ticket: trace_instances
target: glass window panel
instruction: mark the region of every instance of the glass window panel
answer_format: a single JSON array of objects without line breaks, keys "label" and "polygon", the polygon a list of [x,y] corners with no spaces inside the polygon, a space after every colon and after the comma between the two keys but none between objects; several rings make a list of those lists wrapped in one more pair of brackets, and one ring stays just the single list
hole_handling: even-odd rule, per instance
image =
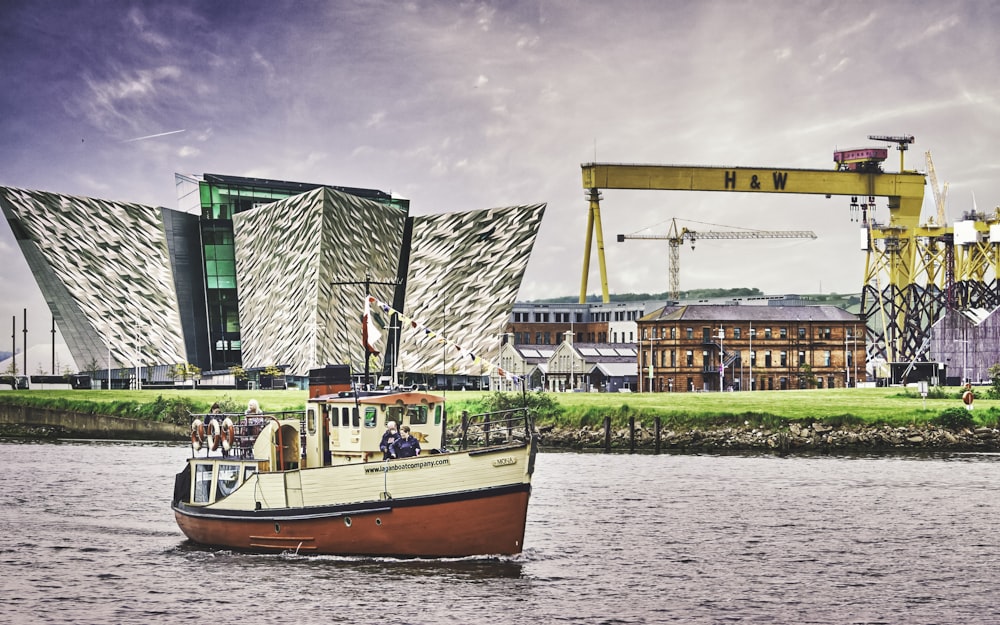
[{"label": "glass window panel", "polygon": [[229,288],[236,289],[236,280],[234,275],[229,276],[220,276],[218,279],[218,288]]}]

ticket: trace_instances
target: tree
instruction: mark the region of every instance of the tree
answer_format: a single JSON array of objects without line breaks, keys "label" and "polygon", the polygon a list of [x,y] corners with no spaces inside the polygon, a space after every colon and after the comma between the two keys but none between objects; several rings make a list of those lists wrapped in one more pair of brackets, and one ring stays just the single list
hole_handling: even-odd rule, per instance
[{"label": "tree", "polygon": [[991,381],[991,387],[988,394],[991,399],[1000,399],[1000,364],[995,364],[988,369]]},{"label": "tree", "polygon": [[171,367],[167,372],[167,377],[173,381],[180,380],[182,384],[189,379],[196,380],[201,378],[201,369],[198,367],[186,362],[182,363],[178,363]]},{"label": "tree", "polygon": [[816,376],[812,369],[811,365],[803,363],[805,364],[800,365],[798,375],[800,388],[815,388],[816,384]]}]

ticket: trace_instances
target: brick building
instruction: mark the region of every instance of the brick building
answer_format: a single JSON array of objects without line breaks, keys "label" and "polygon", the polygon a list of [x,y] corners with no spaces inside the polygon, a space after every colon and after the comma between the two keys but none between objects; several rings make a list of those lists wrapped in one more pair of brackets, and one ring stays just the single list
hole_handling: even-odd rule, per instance
[{"label": "brick building", "polygon": [[859,376],[865,377],[865,341],[864,322],[855,315],[835,306],[741,306],[709,305],[669,305],[638,319],[639,370],[642,374],[639,390],[645,392],[744,390],[782,390],[796,388],[839,388],[856,385]]}]

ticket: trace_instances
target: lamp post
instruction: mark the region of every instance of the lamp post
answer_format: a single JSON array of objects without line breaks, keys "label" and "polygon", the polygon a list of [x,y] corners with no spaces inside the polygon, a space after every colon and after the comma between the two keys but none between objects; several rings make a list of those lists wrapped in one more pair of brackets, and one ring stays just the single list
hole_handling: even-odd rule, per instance
[{"label": "lamp post", "polygon": [[752,347],[752,340],[755,331],[752,326],[752,321],[749,324],[749,332],[748,339],[749,343],[748,352],[749,352],[748,357],[749,385],[749,391],[753,391],[753,386],[754,380],[752,372],[752,365],[754,357]]},{"label": "lamp post", "polygon": [[719,328],[720,352],[720,392],[723,392],[725,387],[725,375],[724,371],[725,367],[725,355],[723,342],[724,336],[724,328]]},{"label": "lamp post", "polygon": [[845,361],[846,383],[846,387],[850,389],[850,356],[848,340],[850,338],[846,332],[846,327],[845,329]]},{"label": "lamp post", "polygon": [[[653,392],[654,364],[653,342],[660,340],[663,338],[649,337],[649,354],[647,392]],[[639,393],[643,392],[642,385],[643,369],[641,362],[643,353],[642,348],[642,336],[639,339],[639,347],[637,356]]]}]

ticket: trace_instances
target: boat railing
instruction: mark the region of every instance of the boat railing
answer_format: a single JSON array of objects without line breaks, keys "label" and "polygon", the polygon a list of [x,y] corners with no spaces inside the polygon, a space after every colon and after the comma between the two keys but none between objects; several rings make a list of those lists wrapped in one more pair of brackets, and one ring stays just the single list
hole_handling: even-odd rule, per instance
[{"label": "boat railing", "polygon": [[[229,413],[191,414],[192,423],[199,421],[203,424],[204,439],[199,448],[207,454],[217,451],[230,458],[245,459],[253,459],[253,449],[256,439],[267,424],[273,420],[297,419],[300,423],[300,437],[305,438],[305,414],[303,410],[259,413],[255,414]],[[227,418],[232,425],[232,443],[229,451],[225,450],[224,441],[228,435],[224,424]],[[214,419],[218,424],[219,441],[213,440],[215,429],[212,423]],[[197,431],[192,427],[192,442],[194,442]],[[305,449],[304,440],[301,440],[299,449]]]},{"label": "boat railing", "polygon": [[472,415],[466,411],[462,412],[458,431],[452,434],[457,439],[452,443],[462,450],[471,447],[484,447],[515,444],[529,442],[533,433],[533,420],[530,410],[525,408],[510,409]]}]

